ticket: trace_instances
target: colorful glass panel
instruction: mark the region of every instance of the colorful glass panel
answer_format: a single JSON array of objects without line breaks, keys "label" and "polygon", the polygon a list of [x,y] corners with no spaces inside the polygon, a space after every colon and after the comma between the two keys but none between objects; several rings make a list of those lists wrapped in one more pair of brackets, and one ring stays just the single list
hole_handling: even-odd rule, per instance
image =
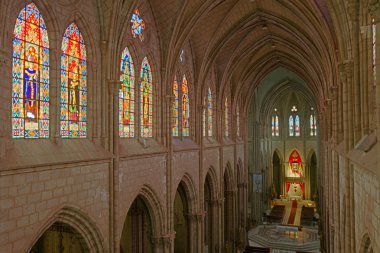
[{"label": "colorful glass panel", "polygon": [[295,136],[300,136],[300,119],[298,115],[296,115],[295,120]]},{"label": "colorful glass panel", "polygon": [[83,138],[87,137],[87,115],[88,111],[87,102],[87,65],[85,44],[81,33],[75,23],[69,25],[64,34],[62,43],[61,66],[61,94],[60,133],[62,138]]},{"label": "colorful glass panel", "polygon": [[12,75],[12,138],[49,138],[49,41],[45,23],[42,16],[35,4],[32,3],[25,6],[21,11],[16,21],[14,31],[13,52]]},{"label": "colorful glass panel", "polygon": [[275,136],[275,116],[272,116],[272,127],[271,125],[272,129],[272,136]]},{"label": "colorful glass panel", "polygon": [[229,111],[228,98],[226,98],[225,101],[225,106],[224,104],[225,110],[225,116],[224,114],[225,118],[225,137],[228,137],[229,135]]},{"label": "colorful glass panel", "polygon": [[143,33],[143,32],[145,28],[145,23],[143,19],[141,18],[139,9],[135,9],[134,13],[132,14],[131,23],[131,31],[134,38],[139,37],[139,38],[142,42],[144,38]]},{"label": "colorful glass panel", "polygon": [[310,116],[310,136],[317,136],[316,125],[316,118],[312,113]]},{"label": "colorful glass panel", "polygon": [[240,113],[239,106],[237,106],[237,117],[236,121],[237,119],[236,125],[237,123],[237,136],[240,137]]},{"label": "colorful glass panel", "polygon": [[376,24],[374,19],[372,19],[372,65],[373,81],[373,85],[376,85]]},{"label": "colorful glass panel", "polygon": [[209,88],[208,91],[208,96],[207,102],[208,100],[207,109],[208,109],[207,122],[208,136],[210,136],[211,137],[213,133],[213,98],[211,90],[211,88]]},{"label": "colorful glass panel", "polygon": [[121,88],[119,91],[119,136],[127,138],[133,138],[135,134],[135,111],[134,109],[135,103],[134,70],[133,60],[132,59],[128,48],[125,48],[122,53],[121,62],[121,74],[120,78],[121,84]]},{"label": "colorful glass panel", "polygon": [[153,117],[152,111],[153,107],[153,103],[152,99],[153,95],[152,78],[151,69],[148,61],[146,57],[145,57],[142,63],[141,75],[140,96],[140,109],[141,137],[152,137],[153,123],[152,125]]},{"label": "colorful glass panel", "polygon": [[182,83],[182,134],[185,138],[186,137],[190,135],[190,111],[189,94],[187,81],[185,75],[184,75]]},{"label": "colorful glass panel", "polygon": [[173,85],[173,93],[174,99],[172,107],[172,134],[174,137],[178,137],[179,135],[179,118],[178,120],[179,114],[179,108],[178,89],[178,84],[176,78],[175,79]]},{"label": "colorful glass panel", "polygon": [[289,136],[294,136],[294,120],[292,114],[289,118]]},{"label": "colorful glass panel", "polygon": [[275,130],[276,136],[279,136],[279,118],[276,114],[275,121]]},{"label": "colorful glass panel", "polygon": [[207,136],[206,135],[206,109],[203,109],[202,116],[202,127],[203,129],[202,128],[203,137]]}]

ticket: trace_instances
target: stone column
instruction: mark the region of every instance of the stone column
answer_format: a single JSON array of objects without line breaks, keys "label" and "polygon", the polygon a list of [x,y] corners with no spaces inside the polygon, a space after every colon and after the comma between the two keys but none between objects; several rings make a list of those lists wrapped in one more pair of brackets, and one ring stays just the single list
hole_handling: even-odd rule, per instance
[{"label": "stone column", "polygon": [[216,199],[210,200],[212,212],[211,218],[210,222],[211,222],[212,231],[211,231],[213,235],[212,237],[211,244],[212,253],[220,253],[224,252],[222,251],[224,243],[223,232],[222,218],[223,218],[222,214],[222,210],[224,199],[222,198],[218,198],[220,199]]}]

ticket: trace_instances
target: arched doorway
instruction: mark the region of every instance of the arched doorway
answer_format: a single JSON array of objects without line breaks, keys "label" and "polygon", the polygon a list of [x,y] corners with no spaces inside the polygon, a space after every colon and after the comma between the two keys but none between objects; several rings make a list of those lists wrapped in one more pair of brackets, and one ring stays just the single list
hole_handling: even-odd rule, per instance
[{"label": "arched doorway", "polygon": [[49,229],[45,231],[43,235],[40,237],[31,250],[30,253],[69,253],[73,252],[84,253],[90,252],[88,246],[85,241],[81,234],[72,227],[62,222],[55,222]]},{"label": "arched doorway", "polygon": [[317,196],[318,186],[317,165],[317,160],[315,152],[313,152],[310,158],[309,164],[310,172],[310,194],[313,199]]},{"label": "arched doorway", "polygon": [[189,229],[189,222],[188,217],[189,211],[188,202],[184,186],[181,181],[178,187],[175,197],[174,202],[174,229],[176,233],[175,237],[174,248],[174,253],[189,253],[189,236],[190,238]]},{"label": "arched doorway", "polygon": [[275,190],[275,192],[276,194],[272,191],[272,195],[275,195],[277,196],[272,196],[272,198],[278,198],[281,193],[281,161],[279,156],[277,152],[274,152],[272,160],[273,174],[273,183]]},{"label": "arched doorway", "polygon": [[120,253],[153,253],[153,247],[151,239],[152,237],[152,227],[151,218],[149,214],[149,210],[146,205],[143,199],[139,195],[134,201],[131,206],[128,212],[126,219],[124,223],[123,230],[121,237],[120,246]]},{"label": "arched doorway", "polygon": [[205,181],[204,186],[204,209],[205,213],[204,222],[204,244],[205,252],[212,252],[213,238],[213,219],[212,221],[213,213],[213,207],[211,189],[211,178],[209,174],[208,174]]},{"label": "arched doorway", "polygon": [[229,168],[228,166],[224,174],[224,210],[224,240],[225,244],[224,247],[226,252],[233,252],[234,248],[235,235],[234,216],[235,218],[234,209],[235,211],[234,204],[234,193],[232,189],[232,174]]}]

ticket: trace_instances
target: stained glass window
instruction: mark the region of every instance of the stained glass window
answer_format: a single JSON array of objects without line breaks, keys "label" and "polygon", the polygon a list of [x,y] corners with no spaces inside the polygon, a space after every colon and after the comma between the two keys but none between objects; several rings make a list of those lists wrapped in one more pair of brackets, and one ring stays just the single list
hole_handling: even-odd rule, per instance
[{"label": "stained glass window", "polygon": [[152,109],[153,97],[152,76],[151,69],[148,61],[146,57],[145,57],[142,63],[141,75],[140,96],[140,111],[141,137],[152,137],[153,124],[152,123],[153,119]]},{"label": "stained glass window", "polygon": [[228,99],[226,96],[225,101],[225,106],[224,104],[225,110],[225,116],[224,114],[225,118],[225,137],[228,137],[229,135],[229,110]]},{"label": "stained glass window", "polygon": [[211,137],[213,133],[213,98],[211,90],[211,88],[208,89],[207,110],[208,108],[207,122],[208,128],[207,126],[208,132],[208,136],[210,136]]},{"label": "stained glass window", "polygon": [[237,132],[237,136],[240,137],[240,113],[239,106],[237,106],[237,113],[236,111],[237,115],[237,120],[236,118],[237,122],[236,121],[237,126],[236,124],[237,128],[236,130]]},{"label": "stained glass window", "polygon": [[145,28],[145,23],[143,19],[141,18],[139,9],[135,9],[134,13],[132,14],[131,23],[131,31],[134,38],[139,37],[139,38],[142,42],[144,38],[143,36],[143,32]]},{"label": "stained glass window", "polygon": [[[278,137],[279,135],[279,119],[278,114],[277,116],[276,114],[272,116],[272,136],[274,137]],[[289,122],[290,124],[290,121]]]},{"label": "stained glass window", "polygon": [[87,135],[87,65],[85,44],[81,33],[75,23],[69,25],[64,34],[62,43],[61,66],[61,96],[60,131],[62,138],[85,138]]},{"label": "stained glass window", "polygon": [[294,136],[294,119],[292,115],[289,117],[289,136]]},{"label": "stained glass window", "polygon": [[[317,136],[317,131],[316,118],[314,114],[312,113],[310,116],[310,136]],[[313,108],[312,109],[313,111]]]},{"label": "stained glass window", "polygon": [[[206,135],[206,111],[205,106],[202,111],[202,127],[203,137],[207,136]],[[204,106],[206,103],[206,99],[204,99],[204,104],[203,102]]]},{"label": "stained glass window", "polygon": [[[272,136],[277,137],[279,136],[279,118],[277,114],[277,108],[274,109],[274,114],[272,116]],[[289,122],[289,127],[290,125],[290,120]]]},{"label": "stained glass window", "polygon": [[279,118],[277,114],[275,117],[275,136],[279,136]]},{"label": "stained glass window", "polygon": [[49,138],[49,41],[45,23],[42,16],[35,4],[31,3],[22,9],[16,21],[14,32],[13,50],[12,87],[12,138]]},{"label": "stained glass window", "polygon": [[120,78],[121,84],[121,88],[119,91],[119,136],[129,138],[134,137],[135,131],[135,103],[134,72],[134,68],[133,61],[129,51],[126,47],[122,53],[121,62],[121,74]]},{"label": "stained glass window", "polygon": [[190,135],[190,111],[189,94],[187,80],[185,75],[183,76],[182,89],[182,135],[186,137]]},{"label": "stained glass window", "polygon": [[180,136],[179,135],[179,118],[178,120],[179,114],[178,110],[179,111],[178,90],[178,84],[176,78],[175,79],[173,85],[173,93],[174,99],[172,107],[172,135],[176,137]]},{"label": "stained glass window", "polygon": [[298,115],[296,115],[295,120],[295,136],[300,136],[300,119]]},{"label": "stained glass window", "polygon": [[373,81],[373,85],[376,85],[376,26],[375,19],[372,19],[372,65]]}]

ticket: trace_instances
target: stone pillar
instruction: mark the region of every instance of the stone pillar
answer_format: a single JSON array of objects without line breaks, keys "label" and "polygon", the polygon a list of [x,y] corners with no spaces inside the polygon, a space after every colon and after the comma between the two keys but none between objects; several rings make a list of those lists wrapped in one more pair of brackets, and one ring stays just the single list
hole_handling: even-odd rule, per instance
[{"label": "stone pillar", "polygon": [[204,212],[200,212],[202,213],[190,214],[188,216],[189,225],[190,237],[189,245],[190,247],[190,251],[188,252],[192,253],[203,252],[202,247],[204,246],[201,242],[203,241],[201,237],[202,237],[202,226],[205,214]]},{"label": "stone pillar", "polygon": [[[345,61],[339,65],[340,74],[342,82],[343,90],[343,105],[344,113],[343,111],[344,129],[344,153],[347,154],[354,146],[354,133],[352,127],[353,121],[352,114],[351,95],[352,79],[353,65],[352,61]],[[342,189],[346,194],[347,199],[345,208],[346,210],[346,223],[344,224],[346,233],[345,234],[345,252],[353,252],[355,243],[354,236],[354,214],[353,210],[354,206],[353,195],[353,183],[352,166],[347,158],[344,165],[345,167],[345,189]]]},{"label": "stone pillar", "polygon": [[212,253],[220,253],[224,252],[222,251],[224,243],[223,232],[223,225],[222,220],[223,222],[222,210],[224,199],[222,198],[218,198],[220,199],[216,199],[210,200],[212,212],[211,219],[213,219],[209,222],[211,222],[212,232],[213,234],[211,242],[212,246]]}]

